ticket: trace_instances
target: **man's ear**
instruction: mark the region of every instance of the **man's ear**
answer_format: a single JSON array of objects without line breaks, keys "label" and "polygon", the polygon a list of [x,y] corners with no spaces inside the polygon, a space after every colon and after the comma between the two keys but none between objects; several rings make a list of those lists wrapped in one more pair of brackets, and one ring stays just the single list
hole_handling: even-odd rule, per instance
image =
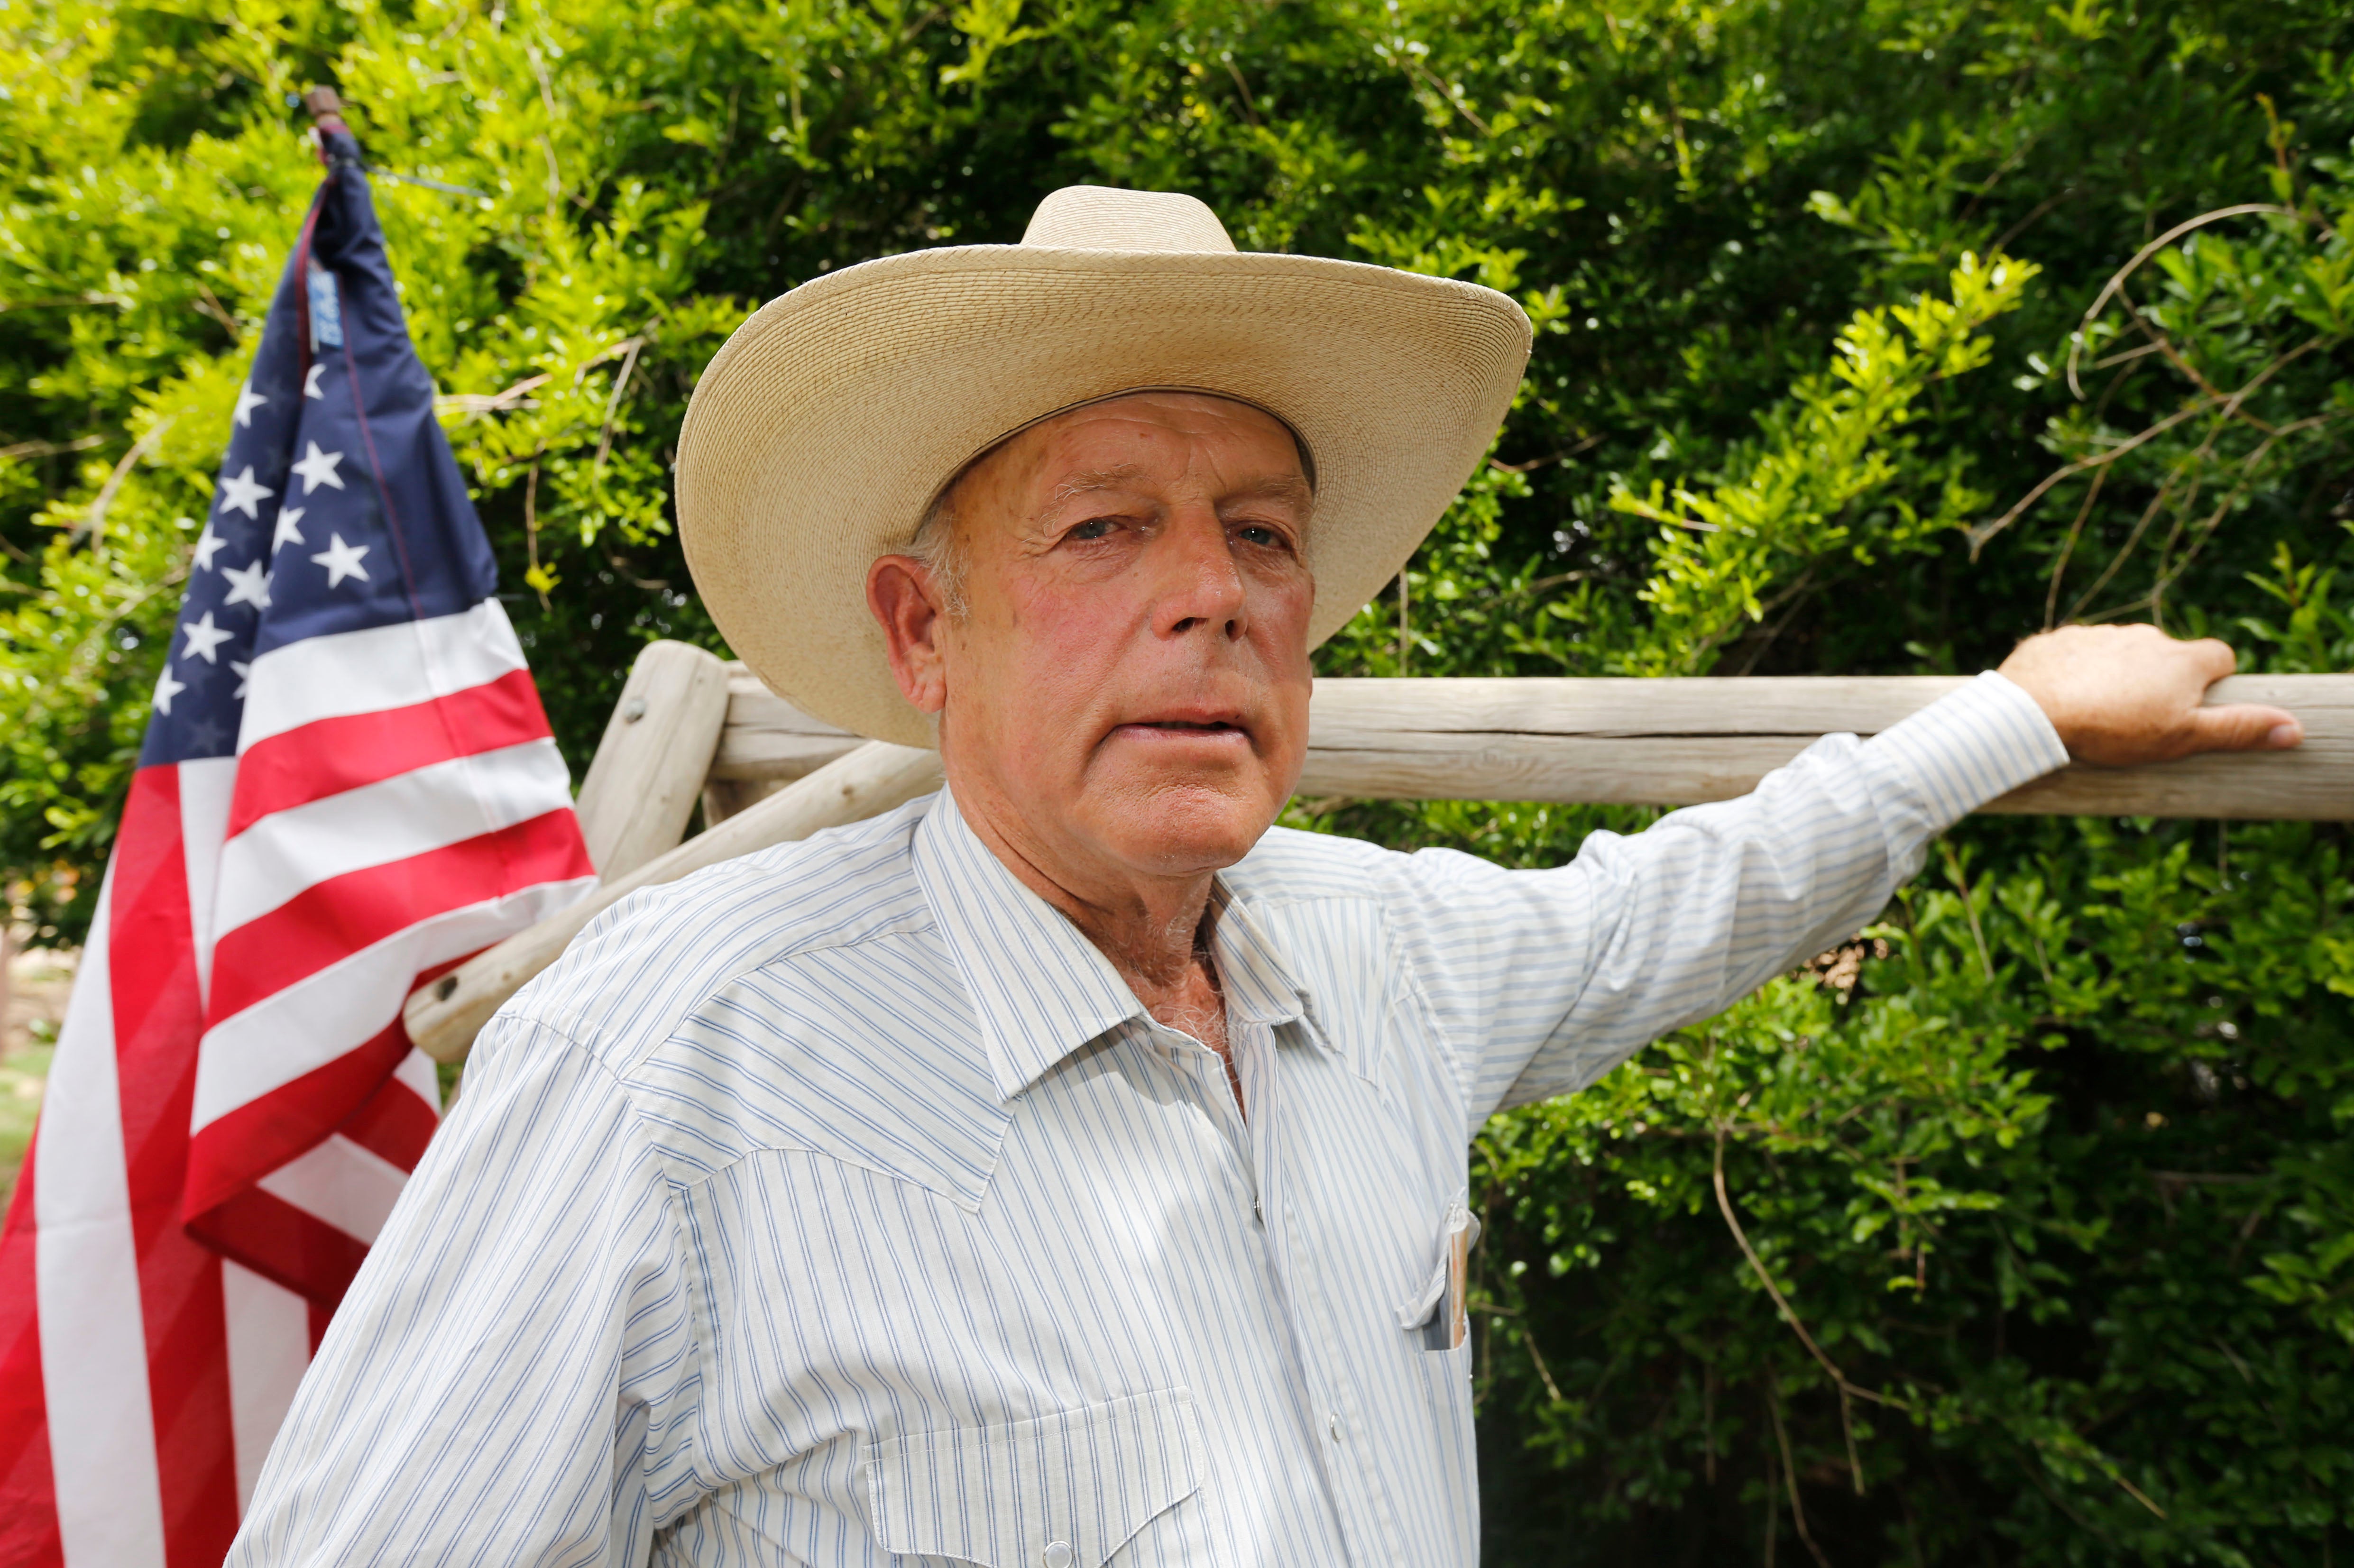
[{"label": "man's ear", "polygon": [[885,632],[893,673],[904,694],[921,712],[937,715],[945,705],[947,680],[938,639],[946,621],[928,567],[912,557],[890,554],[877,559],[870,569],[865,588],[869,609]]}]

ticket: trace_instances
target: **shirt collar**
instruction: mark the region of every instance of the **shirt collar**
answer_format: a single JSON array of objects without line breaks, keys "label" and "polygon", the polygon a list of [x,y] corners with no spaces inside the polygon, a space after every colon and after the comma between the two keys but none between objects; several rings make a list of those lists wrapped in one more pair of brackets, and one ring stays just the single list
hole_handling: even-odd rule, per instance
[{"label": "shirt collar", "polygon": [[[945,788],[916,832],[915,870],[946,942],[973,999],[994,1083],[1002,1100],[1013,1098],[1074,1052],[1122,1023],[1147,1016],[1143,1006],[1110,962],[1066,916],[1024,885],[972,832]],[[1221,883],[1214,885],[1213,949],[1231,1017],[1270,1025],[1301,1018],[1308,998],[1246,906]]]},{"label": "shirt collar", "polygon": [[[1230,1017],[1271,1026],[1298,1020],[1312,1010],[1308,991],[1295,979],[1280,953],[1252,912],[1247,901],[1236,895],[1221,880],[1214,885],[1212,903],[1216,914],[1212,931],[1212,949]],[[1321,1040],[1320,1032],[1311,1032],[1312,1037]]]}]

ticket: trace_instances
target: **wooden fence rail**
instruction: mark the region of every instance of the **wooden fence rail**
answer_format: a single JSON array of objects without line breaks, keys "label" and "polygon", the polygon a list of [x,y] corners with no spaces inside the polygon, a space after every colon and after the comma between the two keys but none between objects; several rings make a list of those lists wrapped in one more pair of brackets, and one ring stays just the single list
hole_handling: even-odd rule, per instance
[{"label": "wooden fence rail", "polygon": [[[1736,797],[1824,733],[1876,734],[1961,684],[1966,677],[1327,680],[1317,683],[1301,794],[1322,799],[1456,799],[1678,805]],[[796,711],[742,671],[678,643],[655,643],[641,657],[582,790],[580,808],[604,885],[588,900],[488,950],[410,996],[406,1015],[411,1037],[438,1060],[461,1060],[480,1026],[521,985],[547,966],[596,913],[636,888],[670,881],[706,865],[879,812],[937,786],[935,755],[863,740]],[[2296,752],[2211,756],[2127,770],[2073,766],[1991,803],[1988,811],[2234,819],[2354,820],[2354,676],[2236,676],[2213,687],[2210,701],[2272,703],[2299,715],[2306,741]],[[678,844],[695,789],[701,789],[707,832]]]},{"label": "wooden fence rail", "polygon": [[[1755,677],[1665,679],[1330,679],[1317,682],[1301,795],[1363,799],[1449,799],[1679,805],[1737,797],[1825,733],[1876,734],[1966,683],[1968,677]],[[1988,806],[1992,812],[2334,820],[2354,818],[2354,676],[2237,676],[2216,685],[2210,701],[2270,703],[2300,714],[2308,736],[2297,752],[2207,757],[2129,770],[2074,766]],[[738,800],[846,754],[859,739],[801,714],[743,673],[731,673],[727,717],[709,774]]]}]

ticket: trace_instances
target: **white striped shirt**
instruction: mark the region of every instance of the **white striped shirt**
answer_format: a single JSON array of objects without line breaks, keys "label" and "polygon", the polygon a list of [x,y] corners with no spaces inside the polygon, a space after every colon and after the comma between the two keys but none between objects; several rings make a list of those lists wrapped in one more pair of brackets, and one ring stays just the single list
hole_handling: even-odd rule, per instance
[{"label": "white striped shirt", "polygon": [[1569,866],[1538,873],[1279,830],[1217,879],[1213,946],[1247,1121],[1209,1050],[1151,1020],[1102,955],[991,856],[945,795],[634,895],[605,915],[484,1031],[458,1104],[402,1197],[321,1349],[260,1485],[232,1564],[881,1564],[908,1557],[1013,1568],[1475,1563],[1479,1533],[1468,1355],[1399,1325],[1434,1275],[1447,1211],[1466,1195],[1468,1139],[1496,1108],[1584,1086],[1663,1032],[1705,1016],[1872,918],[1944,826],[2066,759],[2049,722],[2019,688],[1990,675],[1868,742],[1828,736],[1743,800],[1679,811],[1634,837],[1595,833]]}]

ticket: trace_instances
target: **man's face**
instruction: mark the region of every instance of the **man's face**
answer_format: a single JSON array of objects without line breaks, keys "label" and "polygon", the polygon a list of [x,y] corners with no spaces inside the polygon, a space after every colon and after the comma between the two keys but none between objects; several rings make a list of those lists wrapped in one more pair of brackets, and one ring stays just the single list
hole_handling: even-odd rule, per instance
[{"label": "man's face", "polygon": [[1290,432],[1267,413],[1203,394],[1142,393],[1071,411],[1019,434],[969,470],[951,496],[967,609],[960,620],[931,614],[919,636],[870,588],[894,644],[895,667],[912,701],[942,715],[942,755],[960,801],[987,811],[993,799],[1019,820],[995,823],[1002,833],[1079,874],[1188,875],[1233,864],[1260,838],[1292,790],[1303,765],[1311,684],[1306,636],[1315,589],[1302,555],[1312,497]]}]

